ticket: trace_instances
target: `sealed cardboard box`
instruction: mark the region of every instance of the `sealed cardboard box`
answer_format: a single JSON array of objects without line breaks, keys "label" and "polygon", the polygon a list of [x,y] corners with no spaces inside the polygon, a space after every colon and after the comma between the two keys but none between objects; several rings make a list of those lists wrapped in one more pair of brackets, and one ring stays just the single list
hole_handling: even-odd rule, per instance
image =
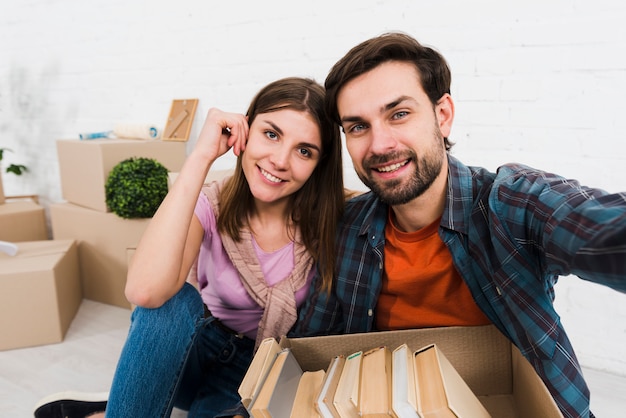
[{"label": "sealed cardboard box", "polygon": [[12,257],[0,251],[0,350],[5,350],[61,342],[74,318],[82,299],[79,277],[77,246],[73,240],[19,242],[17,254]]},{"label": "sealed cardboard box", "polygon": [[46,222],[44,208],[30,199],[12,201],[8,200],[4,203],[0,205],[0,240],[4,241],[15,242],[46,240],[48,239],[47,225]]},{"label": "sealed cardboard box", "polygon": [[151,219],[124,219],[112,213],[102,212],[69,203],[56,203],[50,205],[50,211],[52,231],[54,239],[75,239],[78,243],[80,274],[84,297],[91,300],[126,308],[130,308],[130,304],[125,297],[124,292],[128,267],[128,248],[135,248],[148,224]]},{"label": "sealed cardboard box", "polygon": [[303,370],[313,371],[327,368],[332,357],[340,354],[347,356],[359,350],[365,351],[376,347],[385,346],[394,349],[404,343],[413,351],[434,343],[439,347],[492,416],[500,418],[563,418],[549,392],[530,364],[512,344],[492,325],[472,327],[449,327],[381,332],[302,338],[283,338],[280,343],[282,347],[290,347]]},{"label": "sealed cardboard box", "polygon": [[97,139],[95,140],[57,140],[57,149],[63,198],[71,203],[103,212],[108,212],[105,194],[105,184],[111,169],[119,163],[129,158],[136,158],[141,157],[155,159],[170,171],[179,171],[186,157],[186,143],[176,141],[113,139]]}]

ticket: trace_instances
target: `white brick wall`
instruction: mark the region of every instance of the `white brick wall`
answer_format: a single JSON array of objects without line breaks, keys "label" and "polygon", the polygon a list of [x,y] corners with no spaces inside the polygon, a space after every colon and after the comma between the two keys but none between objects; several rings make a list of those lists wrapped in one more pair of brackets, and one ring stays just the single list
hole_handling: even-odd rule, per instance
[{"label": "white brick wall", "polygon": [[[268,81],[288,75],[310,76],[322,82],[330,66],[348,49],[360,41],[387,30],[403,30],[443,52],[453,69],[453,94],[458,110],[451,140],[458,142],[453,153],[469,164],[495,169],[502,162],[517,161],[579,179],[584,183],[614,191],[625,190],[626,141],[621,137],[626,130],[623,104],[626,91],[626,3],[616,0],[570,0],[507,2],[493,0],[433,2],[393,0],[224,2],[181,0],[122,1],[110,0],[37,2],[0,0],[0,146],[15,150],[5,160],[27,164],[32,172],[21,178],[4,175],[6,194],[38,193],[45,204],[61,200],[55,139],[76,138],[79,132],[106,130],[121,122],[147,122],[163,126],[173,98],[200,98],[198,113],[191,136],[195,139],[205,112],[213,105],[232,111],[244,111],[253,94]],[[626,324],[625,295],[567,276],[557,287],[557,306],[583,365],[626,375]],[[347,159],[346,175],[348,187],[362,188]],[[235,160],[225,156],[218,168],[229,168]]]}]

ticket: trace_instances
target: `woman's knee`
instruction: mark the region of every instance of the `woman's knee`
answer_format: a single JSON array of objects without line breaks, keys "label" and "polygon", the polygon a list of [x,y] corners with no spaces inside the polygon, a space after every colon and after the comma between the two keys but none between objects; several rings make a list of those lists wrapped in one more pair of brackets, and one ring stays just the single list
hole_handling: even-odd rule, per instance
[{"label": "woman's knee", "polygon": [[184,317],[194,322],[203,317],[204,311],[204,306],[200,294],[196,288],[189,283],[185,283],[182,288],[159,308],[151,308],[135,307],[132,314],[131,318],[133,322],[147,320],[145,319],[157,320],[163,324],[172,321],[180,322]]}]

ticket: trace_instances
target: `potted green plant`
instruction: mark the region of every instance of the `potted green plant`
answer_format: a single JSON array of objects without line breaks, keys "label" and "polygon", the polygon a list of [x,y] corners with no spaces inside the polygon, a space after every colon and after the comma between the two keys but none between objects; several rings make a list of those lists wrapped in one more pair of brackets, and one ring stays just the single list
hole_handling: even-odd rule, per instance
[{"label": "potted green plant", "polygon": [[[21,175],[28,170],[26,166],[22,164],[14,164],[12,163],[7,166],[5,170],[8,173],[12,173],[16,175]],[[2,170],[0,170],[0,203],[4,203],[4,196],[2,178]],[[14,152],[8,148],[0,148],[0,169],[2,165],[1,163],[4,158],[4,152]]]},{"label": "potted green plant", "polygon": [[[25,165],[19,164],[11,164],[4,170],[8,173],[13,173],[16,175],[20,175],[28,171],[27,167]],[[11,149],[7,148],[0,148],[0,163],[3,159],[5,150],[6,151],[11,152],[13,152]]]},{"label": "potted green plant", "polygon": [[108,176],[105,186],[105,195],[108,208],[117,215],[125,219],[140,218],[148,218],[152,217],[165,197],[168,191],[168,169],[154,159],[140,157],[127,159],[114,166]]}]

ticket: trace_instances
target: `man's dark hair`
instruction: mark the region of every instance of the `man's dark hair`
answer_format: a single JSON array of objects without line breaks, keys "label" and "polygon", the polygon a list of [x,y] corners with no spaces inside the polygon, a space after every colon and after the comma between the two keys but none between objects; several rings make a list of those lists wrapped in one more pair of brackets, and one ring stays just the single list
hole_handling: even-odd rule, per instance
[{"label": "man's dark hair", "polygon": [[[391,61],[398,61],[412,63],[415,67],[419,76],[422,87],[434,107],[444,94],[450,94],[451,74],[449,67],[445,59],[440,53],[429,47],[423,45],[409,35],[399,32],[389,32],[376,37],[369,39],[354,47],[332,67],[325,81],[326,95],[326,107],[328,114],[337,124],[341,125],[337,107],[337,97],[342,87],[351,80],[373,69],[383,63]],[[448,150],[452,146],[445,137],[446,147]]]}]

